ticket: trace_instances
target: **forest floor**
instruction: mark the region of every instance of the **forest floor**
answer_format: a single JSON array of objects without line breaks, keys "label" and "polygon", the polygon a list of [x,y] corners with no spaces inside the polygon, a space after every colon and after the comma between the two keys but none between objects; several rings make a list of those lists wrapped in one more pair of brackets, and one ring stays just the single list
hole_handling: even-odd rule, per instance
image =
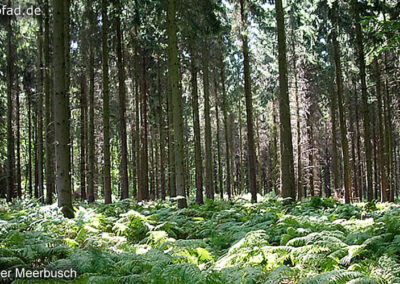
[{"label": "forest floor", "polygon": [[[21,201],[10,207],[4,203],[0,203],[0,271],[15,268],[59,270],[74,269],[79,275],[71,283],[322,283],[400,283],[400,207],[396,204],[366,203],[343,205],[331,199],[320,199],[316,196],[310,201],[286,206],[279,197],[263,197],[259,203],[251,204],[244,198],[237,199],[230,203],[226,201],[210,201],[202,206],[192,205],[186,209],[178,210],[174,202],[151,202],[139,205],[134,200],[126,200],[110,205],[76,203],[76,219],[64,219],[56,206],[40,206],[38,202],[30,200]],[[12,283],[28,283],[28,280],[17,280]],[[60,280],[48,281],[45,283],[60,283]]]}]

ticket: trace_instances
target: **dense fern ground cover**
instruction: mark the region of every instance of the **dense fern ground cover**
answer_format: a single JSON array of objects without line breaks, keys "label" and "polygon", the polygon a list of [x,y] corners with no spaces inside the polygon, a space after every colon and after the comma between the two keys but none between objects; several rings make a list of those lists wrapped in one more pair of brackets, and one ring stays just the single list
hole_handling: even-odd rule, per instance
[{"label": "dense fern ground cover", "polygon": [[[274,197],[266,197],[256,204],[252,204],[241,198],[231,203],[224,201],[207,202],[203,207],[194,205],[180,211],[173,202],[137,204],[134,200],[127,200],[110,205],[96,204],[92,205],[76,204],[76,218],[71,220],[63,218],[56,206],[41,206],[35,201],[23,201],[12,206],[0,204],[0,270],[21,267],[43,269],[75,269],[79,276],[72,283],[400,283],[400,206],[376,203],[348,205],[337,204],[334,200],[314,198],[308,202],[285,205],[282,200]],[[27,280],[17,280],[13,283],[27,283]]]}]

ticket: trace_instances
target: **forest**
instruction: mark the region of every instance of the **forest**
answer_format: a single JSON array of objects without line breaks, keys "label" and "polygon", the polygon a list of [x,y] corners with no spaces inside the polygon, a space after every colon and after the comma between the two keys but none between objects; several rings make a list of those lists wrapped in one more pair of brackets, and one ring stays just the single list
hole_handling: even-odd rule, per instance
[{"label": "forest", "polygon": [[0,283],[377,283],[400,283],[400,2],[395,0],[33,0],[3,0],[0,9]]}]

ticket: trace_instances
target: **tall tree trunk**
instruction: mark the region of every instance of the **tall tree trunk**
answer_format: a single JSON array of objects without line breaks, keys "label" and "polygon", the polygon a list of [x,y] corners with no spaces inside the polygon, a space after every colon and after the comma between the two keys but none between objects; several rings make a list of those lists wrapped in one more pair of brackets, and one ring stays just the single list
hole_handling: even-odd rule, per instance
[{"label": "tall tree trunk", "polygon": [[175,20],[176,15],[175,6],[175,0],[168,0],[167,19],[168,49],[168,75],[169,89],[171,93],[172,101],[173,115],[174,135],[175,171],[175,178],[176,194],[181,197],[178,201],[178,207],[183,208],[187,207],[185,192],[184,151],[183,122],[182,100],[182,96],[179,90],[179,63],[178,58],[177,35],[177,28]]},{"label": "tall tree trunk", "polygon": [[27,112],[28,118],[28,163],[27,167],[28,175],[28,193],[30,198],[32,198],[32,188],[33,190],[32,183],[32,117],[31,110],[32,102],[31,104],[32,99],[32,95],[29,89],[29,87],[26,87],[27,100],[28,114]]},{"label": "tall tree trunk", "polygon": [[149,169],[148,140],[148,136],[147,113],[147,88],[146,65],[146,58],[145,52],[143,49],[142,64],[142,84],[141,111],[140,110],[141,118],[141,140],[142,142],[140,146],[141,147],[140,154],[141,170],[139,182],[138,201],[147,200],[149,199]]},{"label": "tall tree trunk", "polygon": [[256,165],[257,161],[254,137],[255,137],[254,126],[252,97],[251,86],[250,61],[249,54],[248,41],[248,37],[246,33],[247,25],[247,21],[246,17],[244,4],[245,0],[240,0],[241,16],[241,23],[244,30],[241,36],[242,38],[242,46],[244,70],[244,89],[246,106],[247,122],[247,131],[248,153],[248,172],[249,188],[251,195],[251,199],[253,203],[257,203],[257,188]]},{"label": "tall tree trunk", "polygon": [[39,180],[38,161],[38,141],[37,137],[38,135],[37,130],[38,126],[37,121],[37,107],[35,107],[35,109],[33,117],[33,125],[34,145],[34,164],[35,162],[34,168],[35,172],[34,173],[35,177],[34,188],[34,198],[38,199],[39,197],[39,189],[38,191],[39,185]]},{"label": "tall tree trunk", "polygon": [[17,84],[16,105],[16,141],[17,147],[16,168],[16,193],[19,199],[21,199],[22,195],[21,178],[21,145],[20,124],[20,103],[18,81],[17,79]]},{"label": "tall tree trunk", "polygon": [[207,37],[204,38],[203,55],[203,67],[204,101],[205,137],[205,164],[206,168],[205,173],[205,180],[206,198],[210,199],[214,199],[214,192],[213,187],[214,183],[213,178],[213,169],[212,146],[211,124],[210,109],[210,105],[209,82],[209,57],[208,42]]},{"label": "tall tree trunk", "polygon": [[150,146],[149,144],[150,152],[150,159],[149,163],[150,165],[149,173],[150,177],[150,185],[149,196],[149,200],[155,200],[155,182],[154,167],[155,163],[154,154],[154,145],[153,141],[155,140],[154,134],[153,127],[150,127]]},{"label": "tall tree trunk", "polygon": [[193,43],[190,41],[190,52],[191,66],[190,64],[191,71],[192,101],[193,123],[194,133],[194,137],[195,167],[195,171],[196,193],[196,204],[203,204],[203,171],[202,160],[201,137],[200,124],[199,111],[198,94],[197,75],[196,56],[194,53]]},{"label": "tall tree trunk", "polygon": [[87,106],[86,99],[85,85],[86,79],[84,74],[82,74],[81,83],[80,106],[81,114],[80,119],[81,117],[80,126],[80,177],[81,199],[82,201],[86,199],[86,135],[85,130]]},{"label": "tall tree trunk", "polygon": [[89,30],[90,34],[89,39],[89,63],[88,67],[89,81],[89,112],[88,135],[88,162],[89,166],[88,175],[88,202],[90,203],[94,202],[95,198],[95,181],[95,163],[96,159],[95,154],[95,147],[94,124],[94,89],[95,79],[94,68],[95,46],[93,42],[94,26],[95,17],[92,6],[93,1],[89,1],[87,7],[89,10]]},{"label": "tall tree trunk", "polygon": [[256,114],[256,119],[255,117],[256,122],[256,126],[257,144],[257,187],[260,194],[262,194],[262,172],[261,153],[261,147],[260,134],[259,115]]},{"label": "tall tree trunk", "polygon": [[161,77],[160,62],[160,58],[158,58],[157,65],[157,69],[158,91],[158,109],[159,131],[159,136],[160,142],[159,140],[160,154],[160,179],[161,199],[165,201],[166,195],[166,190],[165,167],[165,138],[164,121],[163,102],[163,98],[161,88]]},{"label": "tall tree trunk", "polygon": [[54,88],[55,92],[54,105],[57,110],[54,115],[55,119],[55,131],[56,151],[57,173],[57,180],[56,178],[58,197],[58,204],[62,211],[65,217],[72,218],[74,214],[72,206],[71,185],[70,168],[71,170],[70,159],[69,136],[69,110],[68,103],[69,101],[66,90],[65,54],[64,27],[64,10],[69,8],[68,6],[64,6],[64,0],[54,0],[53,4],[54,18],[54,26],[53,30],[54,34]]},{"label": "tall tree trunk", "polygon": [[314,180],[315,179],[314,174],[315,169],[313,168],[315,167],[314,162],[314,144],[313,125],[311,119],[311,111],[310,109],[307,115],[307,134],[309,142],[309,151],[308,149],[309,155],[309,165],[308,169],[309,181],[309,192],[311,198],[315,195],[315,191]]},{"label": "tall tree trunk", "polygon": [[[65,0],[64,3],[64,45],[65,67],[65,89],[66,95],[69,101],[70,93],[70,52],[70,43],[71,39],[70,30],[70,4],[71,0]],[[74,190],[74,180],[75,172],[74,174],[75,169],[74,164],[74,131],[73,124],[71,128],[70,120],[68,118],[68,128],[70,132],[70,157],[71,173],[70,171],[71,179],[71,186],[73,192]],[[69,118],[71,116],[71,111],[70,104],[68,103]]]},{"label": "tall tree trunk", "polygon": [[43,94],[42,96],[43,90],[43,24],[42,17],[39,17],[39,51],[39,74],[37,98],[37,122],[38,126],[37,131],[37,145],[38,149],[37,150],[38,154],[37,158],[38,166],[38,195],[40,202],[44,203],[44,198],[43,165]]},{"label": "tall tree trunk", "polygon": [[364,131],[364,143],[366,159],[367,169],[366,175],[367,177],[367,197],[368,201],[372,201],[373,197],[372,172],[372,153],[370,131],[370,117],[368,103],[368,97],[366,80],[365,61],[362,30],[360,23],[359,9],[359,5],[357,0],[353,0],[352,5],[353,10],[355,18],[356,30],[356,41],[358,48],[357,52],[358,62],[360,73],[362,97],[362,111]]},{"label": "tall tree trunk", "polygon": [[239,126],[239,140],[240,160],[239,159],[240,166],[240,185],[239,192],[237,193],[241,194],[244,193],[244,170],[243,151],[243,144],[242,125],[242,115],[241,110],[242,112],[241,103],[241,98],[239,98],[238,112]]},{"label": "tall tree trunk", "polygon": [[378,58],[374,58],[374,62],[376,81],[376,89],[378,113],[378,147],[379,155],[378,162],[379,160],[380,178],[381,198],[381,202],[387,202],[386,185],[386,175],[385,152],[385,148],[384,133],[385,131],[384,126],[383,109],[382,102],[381,75],[379,63]]},{"label": "tall tree trunk", "polygon": [[170,197],[176,197],[175,171],[175,163],[174,140],[173,118],[172,103],[172,94],[169,86],[168,88],[167,109],[168,117],[167,115],[168,133],[168,138],[167,136],[168,144],[168,192]]},{"label": "tall tree trunk", "polygon": [[333,183],[333,187],[335,199],[339,199],[340,196],[339,191],[339,172],[338,161],[337,140],[337,132],[336,127],[337,123],[336,118],[336,96],[334,87],[332,82],[331,89],[330,109],[331,115],[331,119],[332,141],[332,151]]},{"label": "tall tree trunk", "polygon": [[343,89],[342,72],[340,56],[341,56],[339,43],[337,39],[337,31],[338,27],[337,18],[337,1],[333,5],[331,16],[331,20],[334,27],[332,31],[332,37],[334,52],[334,56],[336,77],[336,81],[338,98],[339,116],[341,135],[341,140],[343,157],[344,185],[345,189],[344,198],[346,204],[350,203],[351,179],[350,175],[349,154],[349,149],[347,137],[347,131],[345,114],[344,109]]},{"label": "tall tree trunk", "polygon": [[116,50],[117,56],[118,78],[119,107],[119,125],[120,147],[120,155],[121,159],[120,164],[120,174],[121,196],[121,200],[128,198],[129,196],[128,172],[127,167],[128,161],[127,138],[126,121],[125,117],[126,107],[125,75],[123,57],[123,34],[121,28],[121,4],[118,0],[118,14],[116,18],[116,25],[117,43]]},{"label": "tall tree trunk", "polygon": [[109,91],[108,56],[108,17],[107,13],[108,5],[108,0],[102,0],[101,4],[102,16],[102,49],[103,79],[103,120],[104,158],[104,190],[105,204],[109,204],[112,203],[111,194],[111,176],[110,169],[111,171],[110,150],[110,141],[109,102]]},{"label": "tall tree trunk", "polygon": [[231,148],[229,144],[228,118],[228,110],[226,94],[225,79],[225,65],[223,59],[222,37],[220,34],[218,42],[220,54],[219,58],[220,64],[220,73],[222,89],[222,106],[224,121],[225,150],[226,156],[225,154],[226,177],[226,191],[229,199],[231,199]]},{"label": "tall tree trunk", "polygon": [[[386,150],[388,179],[389,191],[389,201],[394,203],[394,170],[393,165],[394,167],[393,160],[393,137],[392,106],[391,108],[392,103],[390,94],[389,89],[389,85],[388,78],[389,74],[387,72],[388,68],[387,53],[385,50],[384,57],[384,61],[386,73],[384,77],[385,79],[385,93],[384,97],[385,109],[385,132]],[[386,22],[386,17],[384,13],[384,19]]]},{"label": "tall tree trunk", "polygon": [[[139,91],[139,66],[138,45],[135,41],[134,48],[134,57],[135,61],[134,68],[134,79],[135,85],[134,89],[135,101],[135,154],[136,158],[135,163],[135,170],[136,174],[133,176],[136,180],[137,188],[134,189],[134,194],[135,198],[139,201],[139,192],[140,184],[139,186],[141,171],[139,170],[140,160],[140,105],[139,100],[140,102]],[[135,37],[138,38],[138,23],[135,23]],[[137,9],[134,13],[138,13]],[[135,5],[137,8],[137,1]],[[135,16],[138,17],[138,14]]]},{"label": "tall tree trunk", "polygon": [[295,39],[294,30],[292,27],[291,31],[292,35],[291,41],[292,45],[293,57],[293,66],[294,78],[295,90],[296,112],[296,120],[297,142],[297,200],[301,202],[302,192],[302,178],[301,149],[301,132],[300,123],[301,125],[300,109],[298,89],[297,66],[297,56],[295,46]]},{"label": "tall tree trunk", "polygon": [[[278,158],[278,136],[277,127],[278,123],[277,122],[277,118],[276,109],[274,108],[272,116],[273,116],[272,137],[272,153],[273,157],[272,164],[272,183],[274,190],[275,194],[278,195],[279,193],[279,187],[277,183],[278,179],[279,180],[277,172],[278,164],[279,163]],[[304,195],[306,198],[306,192],[304,189]]]},{"label": "tall tree trunk", "polygon": [[378,165],[378,153],[377,146],[378,146],[376,130],[377,125],[376,118],[376,113],[375,106],[374,104],[370,107],[372,107],[372,121],[373,125],[372,129],[373,135],[372,133],[373,147],[373,156],[374,172],[373,170],[374,176],[374,199],[378,200],[379,183],[378,180],[378,170],[379,172]]},{"label": "tall tree trunk", "polygon": [[[352,161],[351,165],[353,174],[353,185],[354,183],[353,190],[354,190],[353,195],[354,195],[360,198],[360,202],[362,200],[362,196],[360,188],[359,188],[357,172],[356,150],[356,139],[354,125],[355,118],[353,109],[354,107],[352,103],[350,98],[348,98],[348,104],[349,122],[348,120],[351,136],[350,134],[351,140],[350,144],[351,146],[351,153]],[[354,94],[353,98],[358,96],[357,95],[356,84],[354,84]]]},{"label": "tall tree trunk", "polygon": [[51,67],[49,46],[50,42],[50,28],[49,1],[45,0],[44,5],[45,9],[44,14],[44,84],[45,106],[45,131],[46,153],[46,203],[50,205],[53,201],[53,193],[55,192],[54,185],[54,167],[53,169],[54,161],[54,123],[51,118],[52,118],[52,108],[51,101],[52,103],[50,88],[50,71]]},{"label": "tall tree trunk", "polygon": [[214,81],[215,101],[216,122],[217,129],[216,130],[217,153],[218,171],[218,177],[219,191],[221,199],[223,199],[223,175],[222,166],[221,155],[220,134],[219,111],[218,107],[219,103],[219,101],[217,87],[217,82],[215,77],[214,76]]},{"label": "tall tree trunk", "polygon": [[281,194],[284,199],[290,197],[294,201],[296,197],[296,192],[294,172],[294,165],[292,139],[290,115],[290,111],[288,89],[287,64],[286,49],[286,39],[284,19],[284,12],[282,4],[282,0],[275,0],[276,10],[276,16],[278,36],[279,64],[279,86],[280,90],[279,101],[280,125],[280,133],[281,141],[280,145],[281,153]]},{"label": "tall tree trunk", "polygon": [[[359,189],[359,195],[361,199],[363,189],[364,187],[361,168],[362,164],[361,156],[360,137],[359,115],[358,104],[358,94],[356,91],[354,99],[355,115],[355,119],[356,127],[355,131],[356,142],[357,170],[357,174]],[[367,195],[368,197],[368,193],[367,193],[364,188],[364,196]],[[372,182],[372,176],[371,178],[371,184]]]}]

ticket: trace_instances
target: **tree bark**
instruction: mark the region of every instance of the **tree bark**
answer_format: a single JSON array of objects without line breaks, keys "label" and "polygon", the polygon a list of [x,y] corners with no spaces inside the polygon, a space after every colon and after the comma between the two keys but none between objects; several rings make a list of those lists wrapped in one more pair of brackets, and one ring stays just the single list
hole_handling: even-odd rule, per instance
[{"label": "tree bark", "polygon": [[219,58],[220,64],[220,74],[222,90],[222,107],[224,122],[225,150],[226,156],[225,154],[226,176],[226,192],[228,196],[228,199],[231,199],[231,148],[229,144],[228,118],[228,111],[226,90],[225,83],[225,65],[223,59],[222,37],[220,34],[218,42],[220,54]]},{"label": "tree bark", "polygon": [[372,172],[372,152],[370,132],[370,117],[368,103],[368,97],[366,80],[365,61],[362,31],[360,23],[359,9],[359,5],[357,0],[353,0],[352,5],[355,18],[356,30],[356,41],[358,48],[357,52],[358,62],[360,73],[361,84],[362,98],[362,111],[364,131],[364,143],[366,159],[367,169],[366,175],[367,177],[367,197],[368,201],[372,201],[373,197]]},{"label": "tree bark", "polygon": [[37,149],[38,154],[37,159],[38,165],[37,163],[38,171],[38,197],[40,202],[44,203],[44,184],[43,177],[44,179],[43,170],[43,78],[43,22],[42,17],[39,17],[39,39],[38,37],[39,43],[39,76],[37,92]]},{"label": "tree bark", "polygon": [[139,182],[138,197],[138,201],[147,200],[149,199],[149,178],[148,180],[149,170],[148,144],[148,140],[147,115],[147,89],[146,66],[146,60],[144,51],[143,50],[142,63],[142,84],[141,105],[140,103],[141,108],[140,112],[141,116],[141,135],[140,156],[141,170],[139,174]]},{"label": "tree bark", "polygon": [[381,79],[381,75],[379,63],[378,58],[374,58],[374,62],[376,81],[376,89],[378,113],[378,149],[379,155],[378,159],[380,172],[380,178],[379,176],[380,181],[381,197],[381,202],[387,202],[386,185],[386,173],[385,154],[385,150],[384,131],[385,133],[384,125],[382,100]]},{"label": "tree bark", "polygon": [[287,64],[286,49],[286,40],[284,20],[284,12],[281,0],[275,0],[276,10],[276,15],[278,39],[279,60],[279,91],[280,89],[279,100],[280,126],[280,133],[281,141],[280,145],[281,153],[281,194],[283,198],[290,198],[293,202],[296,197],[296,192],[294,172],[294,166],[292,138],[290,116],[290,111],[288,89]]},{"label": "tree bark", "polygon": [[72,206],[71,185],[71,181],[70,172],[71,168],[70,161],[69,134],[69,109],[68,104],[69,100],[66,91],[65,50],[64,29],[64,10],[69,8],[68,6],[64,6],[64,1],[60,0],[53,0],[54,26],[53,30],[54,34],[54,89],[55,93],[54,102],[56,111],[54,115],[55,121],[56,160],[57,164],[57,178],[56,180],[58,196],[58,204],[62,211],[65,217],[72,218],[74,214]]},{"label": "tree bark", "polygon": [[159,133],[160,161],[160,183],[161,195],[161,199],[164,200],[166,199],[166,190],[165,167],[165,137],[163,109],[163,100],[161,88],[161,77],[160,62],[160,58],[158,58],[157,65],[157,69],[158,91],[158,111],[159,129]]},{"label": "tree bark", "polygon": [[119,120],[120,154],[121,159],[120,164],[120,174],[121,196],[121,200],[128,198],[129,196],[128,170],[127,168],[128,160],[127,139],[126,120],[125,116],[126,110],[126,102],[125,79],[125,75],[123,55],[123,33],[121,29],[121,3],[122,2],[118,1],[118,14],[116,17],[116,26],[117,44],[116,49],[117,57],[118,79],[119,108]]},{"label": "tree bark", "polygon": [[[301,202],[302,192],[302,178],[301,147],[301,132],[300,123],[301,125],[300,109],[298,89],[297,68],[297,56],[295,46],[295,39],[294,30],[292,27],[291,31],[292,35],[291,44],[292,42],[293,60],[293,68],[294,76],[295,90],[296,112],[296,120],[297,142],[297,189],[297,200]],[[330,175],[329,178],[330,180]]]},{"label": "tree bark", "polygon": [[178,58],[177,35],[177,28],[175,20],[176,15],[175,6],[175,0],[168,0],[167,19],[168,49],[168,75],[169,89],[171,93],[172,100],[173,116],[174,139],[175,145],[174,144],[175,168],[175,179],[176,193],[179,197],[178,204],[179,209],[187,207],[187,204],[185,192],[184,149],[183,124],[182,96],[179,90],[179,63]]},{"label": "tree bark", "polygon": [[199,110],[198,95],[197,74],[196,57],[194,53],[193,43],[190,41],[190,52],[191,66],[190,64],[191,71],[192,101],[193,123],[194,137],[195,167],[196,196],[196,204],[203,204],[203,172],[202,159],[201,138],[200,123]]},{"label": "tree bark", "polygon": [[223,175],[222,166],[221,155],[220,134],[220,130],[219,113],[218,104],[219,106],[219,101],[217,87],[217,82],[215,77],[214,76],[214,81],[215,101],[216,121],[216,125],[217,127],[216,132],[217,152],[218,172],[218,177],[219,191],[221,199],[223,199]]},{"label": "tree bark", "polygon": [[349,149],[347,137],[347,131],[345,114],[344,109],[343,89],[342,72],[340,57],[341,56],[339,43],[337,39],[337,30],[338,26],[337,19],[337,1],[333,5],[331,16],[331,20],[334,27],[332,31],[332,37],[334,52],[334,57],[336,78],[337,92],[338,98],[339,116],[341,135],[341,141],[343,157],[344,185],[345,189],[344,198],[346,204],[350,203],[351,189],[350,164],[349,166]]},{"label": "tree bark", "polygon": [[80,107],[81,113],[80,120],[81,118],[80,125],[80,177],[81,199],[82,201],[86,199],[86,140],[85,125],[87,117],[86,115],[87,109],[86,97],[85,88],[85,83],[86,79],[84,74],[82,74],[80,90]]},{"label": "tree bark", "polygon": [[[21,178],[21,145],[20,124],[20,105],[19,90],[17,89],[16,100],[16,142],[17,146],[16,169],[16,193],[18,198],[21,199],[22,195]],[[17,88],[18,88],[18,79],[17,81]]]},{"label": "tree bark", "polygon": [[32,188],[33,190],[32,183],[32,117],[31,110],[32,102],[31,104],[32,96],[32,95],[29,89],[30,88],[26,86],[27,101],[28,113],[27,112],[28,118],[28,169],[27,167],[28,175],[28,189],[27,193],[28,193],[30,198],[32,198]]},{"label": "tree bark", "polygon": [[110,141],[109,102],[109,91],[108,56],[108,17],[107,13],[108,5],[108,0],[102,0],[101,4],[102,16],[102,49],[103,79],[103,119],[104,153],[104,190],[105,204],[109,204],[112,203],[111,194],[111,175],[110,170],[111,166],[110,155]]},{"label": "tree bark", "polygon": [[52,111],[50,85],[50,71],[51,67],[49,46],[50,42],[50,30],[49,1],[45,0],[44,5],[44,72],[44,85],[45,107],[45,132],[46,154],[46,203],[50,205],[53,201],[53,193],[55,192],[54,185],[54,167],[53,169],[54,161],[54,121],[52,121]]},{"label": "tree bark", "polygon": [[205,164],[206,168],[205,173],[205,180],[206,198],[214,200],[214,192],[213,187],[214,183],[213,178],[213,166],[212,147],[211,124],[210,105],[209,82],[209,59],[208,40],[205,36],[203,46],[203,67],[204,101],[205,135]]},{"label": "tree bark", "polygon": [[88,185],[87,189],[88,197],[88,202],[90,203],[94,202],[95,198],[95,181],[95,163],[96,159],[95,152],[95,147],[94,124],[94,91],[95,77],[94,70],[95,48],[93,41],[94,27],[94,23],[95,17],[92,6],[93,1],[89,1],[87,7],[89,10],[89,64],[88,68],[89,80],[89,112],[88,135],[88,165],[89,163],[88,172]]},{"label": "tree bark", "polygon": [[252,97],[250,72],[250,63],[248,43],[247,28],[247,21],[246,17],[244,4],[245,0],[240,0],[241,16],[241,23],[244,30],[241,35],[242,39],[242,51],[244,59],[243,63],[244,65],[244,89],[246,106],[247,124],[247,131],[248,153],[248,170],[249,190],[251,194],[251,199],[253,203],[257,203],[257,188],[256,165],[257,161],[254,137],[255,137],[254,126]]}]

